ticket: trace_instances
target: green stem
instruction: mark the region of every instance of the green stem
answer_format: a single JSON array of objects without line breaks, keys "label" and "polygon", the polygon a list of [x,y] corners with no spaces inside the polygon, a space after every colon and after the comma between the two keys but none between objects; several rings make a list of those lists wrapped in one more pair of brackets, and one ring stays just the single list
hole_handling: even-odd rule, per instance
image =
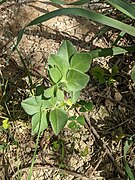
[{"label": "green stem", "polygon": [[38,144],[41,131],[40,132],[41,118],[41,106],[40,108],[40,120],[38,130],[38,136],[37,136],[35,148],[34,153],[32,160],[30,169],[28,177],[28,180],[31,180],[32,173],[35,161],[36,157],[37,150],[38,148]]},{"label": "green stem", "polygon": [[[38,131],[38,135],[36,140],[36,144],[33,157],[32,160],[30,169],[28,177],[28,180],[31,180],[32,173],[35,161],[36,155],[37,152],[39,139],[40,135],[40,131]],[[39,125],[39,127],[40,127],[40,126]]]}]

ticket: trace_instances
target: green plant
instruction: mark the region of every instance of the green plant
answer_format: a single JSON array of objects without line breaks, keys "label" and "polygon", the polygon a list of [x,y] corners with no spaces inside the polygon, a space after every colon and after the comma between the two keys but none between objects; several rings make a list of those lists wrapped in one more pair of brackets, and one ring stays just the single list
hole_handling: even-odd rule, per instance
[{"label": "green plant", "polygon": [[[48,60],[48,73],[50,80],[51,87],[44,89],[40,86],[37,87],[35,94],[35,96],[30,97],[22,101],[22,106],[27,113],[32,116],[32,134],[40,132],[40,133],[47,128],[49,123],[50,123],[55,134],[58,135],[61,130],[66,124],[68,120],[68,113],[70,109],[71,109],[78,99],[80,95],[80,91],[86,86],[89,80],[89,76],[86,73],[90,67],[92,59],[90,53],[78,53],[72,44],[68,41],[64,41],[59,49],[57,54],[51,54]],[[79,118],[78,121],[79,123]]]},{"label": "green plant", "polygon": [[0,5],[1,5],[8,0],[0,0]]},{"label": "green plant", "polygon": [[[30,179],[32,174],[32,169],[34,165],[34,162],[36,155],[40,133],[47,128],[50,123],[56,136],[65,125],[68,120],[70,120],[69,127],[74,128],[80,125],[85,125],[85,120],[83,116],[76,116],[68,117],[68,111],[75,107],[79,105],[79,112],[91,111],[93,107],[92,102],[88,102],[82,101],[77,102],[80,95],[80,91],[85,87],[89,79],[86,73],[90,66],[92,59],[100,57],[112,56],[126,53],[131,51],[135,51],[135,46],[123,47],[113,47],[117,46],[117,42],[126,35],[126,33],[132,36],[135,36],[135,29],[133,25],[126,24],[124,21],[116,20],[106,15],[102,14],[82,8],[62,8],[55,11],[47,13],[37,18],[31,22],[25,27],[21,30],[17,38],[17,42],[12,51],[17,50],[23,65],[27,72],[32,93],[33,84],[28,70],[26,65],[18,51],[17,47],[19,43],[22,38],[25,28],[38,24],[42,23],[56,16],[65,15],[72,15],[84,17],[91,20],[107,26],[117,29],[119,33],[118,37],[114,43],[112,43],[112,47],[104,49],[99,49],[86,53],[78,53],[69,41],[65,41],[62,45],[59,50],[57,55],[50,55],[48,62],[48,74],[50,78],[50,88],[44,88],[39,85],[36,89],[35,95],[23,101],[22,100],[22,105],[26,112],[30,115],[32,115],[32,134],[38,133],[35,149],[29,176],[28,179]],[[109,3],[118,10],[130,18],[135,19],[135,6],[125,0],[107,0],[103,2]],[[106,80],[108,83],[112,82],[113,78],[118,72],[118,68],[114,67],[111,74],[107,74],[99,68],[94,70],[100,75],[95,75],[100,83],[104,83]],[[124,152],[125,171],[130,179],[134,179],[127,163],[126,159],[126,155],[130,146],[126,141]],[[70,3],[70,5],[81,5],[90,1],[91,0],[80,0],[73,3]],[[3,129],[6,130],[9,126],[7,119],[3,121]],[[82,156],[87,156],[88,152],[88,147],[86,147],[81,153]],[[78,65],[82,60],[86,60],[86,67]],[[62,0],[51,0],[55,3],[60,4],[65,4]],[[135,70],[133,67],[131,75],[132,78],[135,82]],[[65,144],[61,143],[62,151],[62,159],[64,156],[64,145]],[[58,148],[59,143],[54,143],[54,147]],[[1,0],[0,5],[7,1],[5,0]],[[6,145],[1,145],[1,148],[4,149]],[[89,59],[88,61],[87,56]],[[19,170],[19,164],[18,167]]]},{"label": "green plant", "polygon": [[127,160],[127,156],[128,152],[131,147],[133,143],[133,138],[135,135],[132,136],[125,141],[124,150],[123,163],[124,161],[125,172],[127,176],[127,179],[130,180],[134,180],[135,178],[133,173],[129,165]]},{"label": "green plant", "polygon": [[5,129],[8,129],[10,126],[8,121],[10,120],[7,118],[4,120],[3,121],[2,127]]},{"label": "green plant", "polygon": [[[80,8],[76,7],[72,8],[68,8],[63,8],[50,12],[38,17],[25,26],[19,33],[17,39],[17,41],[11,52],[11,53],[15,50],[16,50],[18,45],[22,38],[25,30],[27,27],[43,23],[57,16],[66,15],[71,15],[80,16],[85,18],[99,23],[103,25],[108,26],[108,28],[107,32],[110,28],[114,28],[120,31],[114,43],[112,43],[112,46],[117,46],[115,47],[108,48],[93,50],[95,51],[88,52],[91,54],[92,58],[93,59],[98,57],[102,57],[111,56],[122,54],[129,52],[135,51],[135,46],[129,46],[121,47],[123,46],[118,47],[117,45],[118,41],[126,35],[126,33],[134,37],[135,37],[135,29],[133,25],[132,24],[134,23],[130,23],[131,25],[128,24],[123,21],[122,23],[121,20],[117,20],[114,18],[109,17],[109,14],[105,15],[102,13],[98,13],[94,11],[88,10],[84,8]],[[134,21],[135,18],[135,7],[133,3],[128,2],[125,0],[118,0],[120,1],[112,0],[107,0],[103,2],[109,4],[117,10],[118,10],[125,16],[123,17],[129,18]],[[58,4],[76,5],[77,6],[85,4],[91,2],[88,0],[79,0],[75,2],[71,3],[68,4],[63,1],[59,0],[52,0],[53,3]],[[52,73],[53,73],[58,70],[50,70],[53,71]],[[102,80],[100,81],[103,81],[103,77]],[[29,73],[28,76],[29,78]]]},{"label": "green plant", "polygon": [[[80,16],[88,19],[102,24],[116,29],[120,30],[120,35],[121,33],[125,35],[127,33],[132,36],[135,36],[135,30],[134,26],[132,26],[120,21],[102,14],[89,10],[82,8],[73,8],[69,7],[71,8],[62,8],[45,14],[37,18],[32,21],[21,30],[17,38],[17,42],[12,51],[14,51],[18,45],[20,41],[21,40],[25,30],[27,27],[39,24],[49,20],[57,16],[66,15],[71,15]],[[109,4],[111,4],[111,6],[116,8],[116,9],[120,11],[128,17],[135,19],[135,8],[133,4],[128,2],[125,0],[114,1],[112,0],[106,0],[105,2]],[[74,5],[78,6],[84,4],[89,3],[89,0],[80,0],[73,3],[70,3],[68,4],[60,0],[52,0],[53,3],[60,4]],[[118,48],[117,51],[118,54],[124,53]],[[115,53],[109,51],[109,54],[107,55],[111,55]]]},{"label": "green plant", "polygon": [[117,74],[119,70],[119,68],[117,64],[116,64],[112,67],[111,72],[112,73],[107,72],[109,73],[105,73],[104,69],[100,67],[97,66],[91,69],[92,74],[97,81],[101,84],[105,83],[106,82],[109,84],[113,84],[111,83],[115,82],[115,77]]},{"label": "green plant", "polygon": [[80,152],[80,154],[82,157],[86,157],[88,155],[89,151],[88,146],[86,146],[83,151]]},{"label": "green plant", "polygon": [[82,116],[76,117],[78,116],[72,116],[68,119],[70,122],[68,125],[69,128],[77,130],[75,129],[77,129],[81,126],[80,125],[84,126],[85,125],[85,121],[84,116],[80,115]]},{"label": "green plant", "polygon": [[[0,127],[0,133],[2,133],[6,135],[7,137],[6,141],[2,142],[1,140],[0,145],[0,151],[3,150],[1,151],[6,151],[12,143],[13,145],[18,146],[18,141],[14,139],[14,138],[8,129],[9,127],[8,121],[7,118],[5,123],[5,119],[2,125]],[[9,138],[11,142],[9,144],[8,142]]]},{"label": "green plant", "polygon": [[131,77],[134,82],[135,80],[135,66],[133,66],[131,73]]},{"label": "green plant", "polygon": [[65,152],[64,141],[61,139],[57,139],[59,140],[55,140],[52,142],[52,146],[53,150],[60,153],[59,162],[59,168],[64,168],[65,167],[64,160],[65,156]]}]

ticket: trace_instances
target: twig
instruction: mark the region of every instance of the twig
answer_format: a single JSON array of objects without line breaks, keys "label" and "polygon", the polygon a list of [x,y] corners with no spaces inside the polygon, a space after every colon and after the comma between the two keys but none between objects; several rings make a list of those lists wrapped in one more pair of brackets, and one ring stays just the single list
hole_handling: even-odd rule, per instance
[{"label": "twig", "polygon": [[97,139],[99,141],[103,148],[106,152],[106,153],[113,163],[120,176],[123,177],[125,176],[122,170],[118,164],[113,157],[109,149],[105,143],[104,140],[102,140],[100,136],[97,132],[95,128],[91,125],[89,124],[90,120],[88,116],[88,114],[85,114],[86,123],[87,123],[89,131],[93,131],[92,132]]},{"label": "twig", "polygon": [[95,167],[89,176],[91,178],[94,173],[97,169],[102,161],[102,158],[108,153],[105,151],[101,158],[99,160]]},{"label": "twig", "polygon": [[[33,166],[33,171],[42,170],[48,169],[51,170],[56,170],[61,172],[64,173],[71,175],[77,178],[79,178],[85,180],[93,180],[96,178],[89,178],[81,174],[77,173],[73,171],[62,169],[59,168],[55,166],[49,165],[39,165],[34,167]],[[29,170],[29,167],[27,167],[20,170],[24,172]],[[17,171],[11,178],[11,180],[15,180],[14,179],[18,173]]]},{"label": "twig", "polygon": [[107,130],[108,131],[106,132],[111,131],[117,128],[130,121],[134,119],[135,117],[135,116],[129,118],[128,119],[121,123]]}]

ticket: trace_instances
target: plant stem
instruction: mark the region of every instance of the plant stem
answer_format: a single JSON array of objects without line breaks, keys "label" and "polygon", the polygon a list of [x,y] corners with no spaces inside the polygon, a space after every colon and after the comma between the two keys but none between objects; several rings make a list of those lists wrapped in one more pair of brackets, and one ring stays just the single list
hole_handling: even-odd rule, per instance
[{"label": "plant stem", "polygon": [[39,139],[40,135],[40,131],[38,131],[38,136],[37,136],[35,148],[34,153],[32,160],[32,161],[29,173],[28,178],[28,180],[30,180],[32,175],[32,171],[34,166],[36,155],[36,151],[37,153]]},{"label": "plant stem", "polygon": [[38,136],[37,136],[35,148],[34,153],[32,160],[30,169],[28,177],[28,180],[32,179],[31,178],[34,165],[36,156],[36,151],[37,153],[39,139],[41,131],[40,132],[41,118],[41,106],[40,108],[40,120],[38,130]]}]

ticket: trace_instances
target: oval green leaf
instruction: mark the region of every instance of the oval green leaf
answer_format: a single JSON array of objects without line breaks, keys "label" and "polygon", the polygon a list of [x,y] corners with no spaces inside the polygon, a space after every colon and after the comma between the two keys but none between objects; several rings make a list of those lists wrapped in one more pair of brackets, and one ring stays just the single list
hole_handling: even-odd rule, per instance
[{"label": "oval green leaf", "polygon": [[44,96],[47,98],[49,98],[53,96],[54,92],[54,86],[52,86],[50,87],[45,90],[44,91]]},{"label": "oval green leaf", "polygon": [[61,78],[62,77],[60,71],[56,68],[53,68],[49,69],[49,72],[50,76],[54,83],[57,83]]},{"label": "oval green leaf", "polygon": [[64,94],[62,90],[58,89],[57,88],[56,96],[58,101],[63,101],[64,99]]},{"label": "oval green leaf", "polygon": [[66,61],[66,63],[69,63],[69,61],[72,55],[78,52],[76,50],[75,48],[71,42],[67,40],[65,40],[60,47],[58,53],[57,53],[60,57]]},{"label": "oval green leaf", "polygon": [[41,133],[43,130],[47,129],[48,125],[47,119],[46,116],[46,112],[44,111],[40,112],[39,112],[34,115],[33,114],[32,121],[32,133],[33,135],[39,132]]},{"label": "oval green leaf", "polygon": [[83,126],[85,125],[85,120],[84,116],[81,115],[76,119],[79,124]]},{"label": "oval green leaf", "polygon": [[85,104],[85,108],[90,111],[94,110],[93,109],[93,102],[89,102]]},{"label": "oval green leaf", "polygon": [[50,112],[50,117],[49,117],[53,131],[54,131],[55,135],[58,135],[59,133],[66,124],[68,119],[68,117],[66,113],[63,109],[56,109]]},{"label": "oval green leaf", "polygon": [[76,123],[77,122],[73,121],[69,123],[68,126],[69,128],[74,129],[76,127]]},{"label": "oval green leaf", "polygon": [[38,112],[40,112],[41,102],[42,101],[41,98],[43,97],[39,96],[33,96],[31,97],[26,99],[21,102],[21,104],[24,110],[25,110],[27,114],[32,115]]},{"label": "oval green leaf", "polygon": [[62,55],[62,57],[57,55],[52,54],[49,56],[48,63],[49,65],[53,67],[57,66],[62,75],[65,77],[67,72],[69,68],[69,63],[67,59],[66,61],[66,57],[65,59]]},{"label": "oval green leaf", "polygon": [[72,69],[67,73],[66,85],[69,90],[74,91],[79,91],[84,88],[87,84],[89,80],[89,76],[83,73],[82,73],[79,71]]},{"label": "oval green leaf", "polygon": [[50,108],[54,108],[57,102],[57,98],[55,97],[51,97],[50,99],[46,100],[42,100],[42,105],[41,110],[44,110]]},{"label": "oval green leaf", "polygon": [[88,110],[86,108],[82,107],[78,110],[81,112],[87,112]]},{"label": "oval green leaf", "polygon": [[88,53],[76,53],[71,59],[70,65],[71,67],[72,68],[82,72],[87,72],[89,70],[92,60],[91,55]]},{"label": "oval green leaf", "polygon": [[71,94],[71,99],[73,104],[75,104],[78,99],[79,99],[80,95],[81,92],[79,91],[72,91]]}]

